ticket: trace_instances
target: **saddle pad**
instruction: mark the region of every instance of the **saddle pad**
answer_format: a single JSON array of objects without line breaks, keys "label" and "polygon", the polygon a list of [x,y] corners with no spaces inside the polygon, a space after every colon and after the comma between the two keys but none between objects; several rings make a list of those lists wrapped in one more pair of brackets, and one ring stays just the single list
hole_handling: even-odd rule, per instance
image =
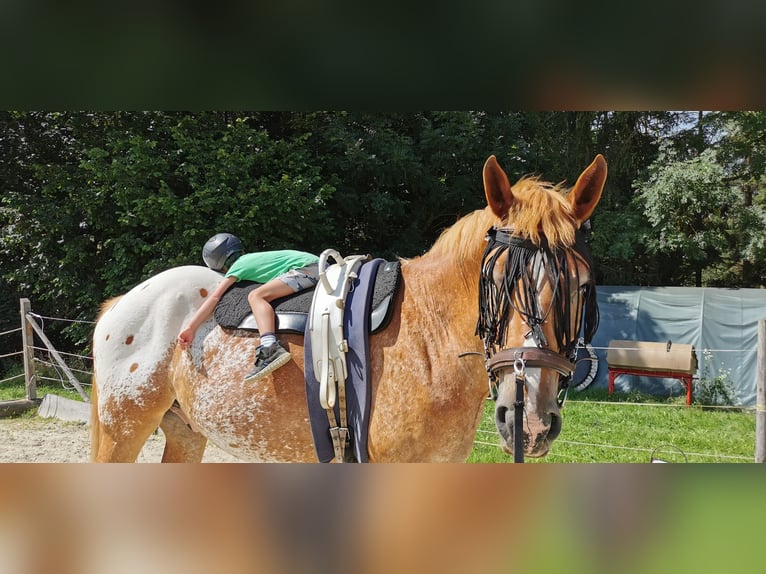
[{"label": "saddle pad", "polygon": [[[247,298],[249,292],[262,284],[250,281],[238,281],[224,294],[214,310],[214,318],[221,327],[234,329],[257,330]],[[372,294],[370,332],[376,332],[386,326],[391,318],[392,308],[391,304],[399,284],[401,275],[400,262],[385,262],[378,267]],[[271,302],[277,317],[277,332],[290,332],[298,334],[304,334],[308,320],[308,316],[314,295],[314,288]]]}]

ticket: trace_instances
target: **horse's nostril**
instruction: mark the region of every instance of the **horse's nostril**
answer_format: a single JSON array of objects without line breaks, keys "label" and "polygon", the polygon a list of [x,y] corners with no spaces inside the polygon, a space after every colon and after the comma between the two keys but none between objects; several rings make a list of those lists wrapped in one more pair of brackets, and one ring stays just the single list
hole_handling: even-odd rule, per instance
[{"label": "horse's nostril", "polygon": [[495,420],[498,426],[507,424],[508,408],[503,406],[497,406],[495,410]]},{"label": "horse's nostril", "polygon": [[548,438],[549,442],[551,442],[558,437],[561,432],[562,428],[562,420],[561,416],[553,413],[551,413],[550,418],[550,427],[548,433]]},{"label": "horse's nostril", "polygon": [[512,438],[513,412],[506,407],[498,404],[495,409],[495,422],[496,428],[500,435],[503,441],[508,441]]}]

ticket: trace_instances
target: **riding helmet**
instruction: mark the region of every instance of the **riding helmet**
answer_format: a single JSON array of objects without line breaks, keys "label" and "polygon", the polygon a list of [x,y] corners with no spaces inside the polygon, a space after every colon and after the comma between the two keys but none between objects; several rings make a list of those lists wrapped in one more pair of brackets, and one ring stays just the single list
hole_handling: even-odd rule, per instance
[{"label": "riding helmet", "polygon": [[241,241],[235,235],[228,233],[218,233],[208,240],[203,247],[203,260],[208,267],[216,271],[222,271],[230,257],[243,251],[243,247]]}]

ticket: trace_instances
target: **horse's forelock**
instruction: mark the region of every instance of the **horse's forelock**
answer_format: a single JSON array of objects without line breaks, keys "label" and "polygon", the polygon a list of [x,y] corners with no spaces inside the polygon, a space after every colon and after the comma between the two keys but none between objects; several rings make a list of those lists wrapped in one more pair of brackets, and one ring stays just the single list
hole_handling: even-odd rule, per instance
[{"label": "horse's forelock", "polygon": [[541,235],[545,237],[550,247],[571,246],[575,241],[576,225],[572,209],[564,194],[565,190],[562,185],[545,182],[536,177],[525,177],[518,181],[512,189],[514,199],[507,217],[502,226],[512,228],[515,234],[540,245]]}]

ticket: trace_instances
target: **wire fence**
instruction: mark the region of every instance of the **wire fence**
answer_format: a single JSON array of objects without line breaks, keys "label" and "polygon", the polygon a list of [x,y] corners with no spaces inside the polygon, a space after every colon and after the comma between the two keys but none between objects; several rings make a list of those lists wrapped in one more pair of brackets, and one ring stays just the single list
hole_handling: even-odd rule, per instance
[{"label": "wire fence", "polygon": [[[59,384],[64,390],[76,390],[48,347],[31,345],[35,363],[43,367],[37,375],[38,379]],[[92,356],[60,351],[56,351],[60,358],[64,358],[70,371],[77,374],[81,384],[87,386],[92,375]],[[641,447],[633,447],[558,438],[555,442],[573,448],[607,450],[616,450],[637,452],[651,456],[657,448]],[[622,408],[638,407],[645,408],[686,408],[685,405],[662,403],[607,401],[579,401],[570,397],[568,403],[586,402],[590,404],[599,404]],[[752,457],[719,453],[685,452],[685,455],[704,460],[725,462],[736,461],[753,461]],[[478,446],[495,448],[501,450],[498,431],[479,429],[474,442]],[[58,321],[72,323],[95,324],[95,322],[68,319],[29,313],[40,321],[40,326],[44,331],[46,323]],[[743,411],[754,411],[755,407],[721,405],[706,405],[705,409],[733,409]],[[553,456],[557,461],[582,462],[575,454],[558,452]],[[704,349],[703,352],[728,353],[756,352],[756,349]],[[1,355],[0,359],[21,359],[25,352],[23,348],[19,350]],[[25,378],[24,372],[0,379],[1,384]],[[11,336],[22,331],[22,327],[0,332],[0,337]],[[610,347],[593,347],[593,349],[607,351]]]},{"label": "wire fence", "polygon": [[[0,360],[6,360],[0,367],[6,366],[4,376],[0,380],[0,384],[15,383],[22,379],[28,386],[26,367],[23,372],[14,373],[24,364],[28,352],[34,364],[34,387],[39,382],[57,383],[63,390],[79,392],[82,396],[82,386],[89,386],[92,375],[92,357],[88,355],[65,352],[53,348],[45,333],[46,322],[56,322],[94,324],[95,322],[40,315],[29,311],[25,320],[31,323],[29,316],[38,322],[33,326],[39,330],[37,334],[46,346],[34,345],[34,335],[25,347],[23,336],[19,337],[19,350],[0,355]],[[26,325],[20,327],[0,332],[0,338],[22,335]],[[79,374],[76,378],[73,373]]]},{"label": "wire fence", "polygon": [[[648,459],[657,452],[657,448],[633,447],[603,443],[596,443],[563,439],[557,437],[555,444],[567,445],[577,447],[585,447],[609,450],[615,450],[635,452],[646,454]],[[692,457],[704,459],[711,461],[742,461],[753,462],[753,456],[732,455],[713,453],[703,453],[678,450],[686,457]],[[499,433],[482,429],[477,430],[477,438],[474,442],[475,445],[481,445],[495,448],[503,450],[499,443]],[[547,455],[556,459],[562,458],[569,459],[574,462],[581,462],[583,458],[559,452]],[[631,403],[619,403],[609,403],[618,406],[623,406]],[[493,442],[487,442],[492,439],[497,439]]]}]

